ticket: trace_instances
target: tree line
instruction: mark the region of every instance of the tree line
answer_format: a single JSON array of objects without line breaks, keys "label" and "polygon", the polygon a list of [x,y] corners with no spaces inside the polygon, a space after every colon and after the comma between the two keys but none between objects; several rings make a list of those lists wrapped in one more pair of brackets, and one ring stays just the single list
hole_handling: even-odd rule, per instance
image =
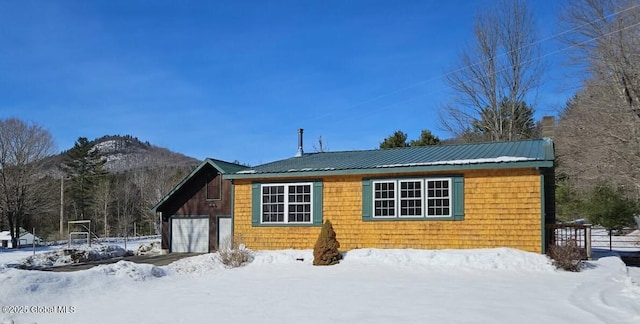
[{"label": "tree line", "polygon": [[609,1],[581,0],[572,2],[570,7],[561,16],[562,24],[572,32],[565,35],[564,41],[570,50],[570,61],[581,68],[585,76],[582,85],[560,113],[557,130],[558,196],[559,217],[566,220],[578,217],[586,217],[590,220],[613,228],[634,225],[632,214],[639,213],[637,201],[640,197],[640,108],[640,10],[640,0],[613,0]]},{"label": "tree line", "polygon": [[63,153],[63,160],[58,166],[60,172],[48,172],[44,166],[46,159],[53,154],[54,146],[51,134],[39,125],[31,124],[15,118],[0,120],[0,222],[0,228],[10,230],[13,246],[17,246],[20,227],[30,231],[35,226],[38,236],[47,239],[64,239],[67,235],[67,222],[71,220],[91,220],[91,231],[99,237],[134,235],[134,230],[139,234],[158,234],[160,230],[159,220],[150,209],[183,178],[189,170],[185,166],[171,165],[135,169],[118,173],[110,173],[104,170],[105,160],[94,147],[94,143],[83,137],[79,138],[71,149]]}]

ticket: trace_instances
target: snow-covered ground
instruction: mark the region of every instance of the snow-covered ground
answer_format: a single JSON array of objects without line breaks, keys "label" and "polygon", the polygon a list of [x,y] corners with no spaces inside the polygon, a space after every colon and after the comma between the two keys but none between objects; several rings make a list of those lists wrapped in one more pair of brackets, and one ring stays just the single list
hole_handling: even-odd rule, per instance
[{"label": "snow-covered ground", "polygon": [[160,267],[123,261],[78,272],[64,273],[19,270],[0,266],[0,303],[3,307],[0,323],[168,323],[461,323],[640,323],[640,274],[636,268],[628,270],[617,256],[603,256],[599,260],[588,262],[583,272],[573,273],[554,270],[545,256],[511,249],[495,249],[430,251],[361,249],[347,252],[340,264],[327,267],[312,266],[312,250],[257,251],[253,262],[243,267],[228,269],[219,262],[215,254],[207,254],[181,260],[167,266]]}]

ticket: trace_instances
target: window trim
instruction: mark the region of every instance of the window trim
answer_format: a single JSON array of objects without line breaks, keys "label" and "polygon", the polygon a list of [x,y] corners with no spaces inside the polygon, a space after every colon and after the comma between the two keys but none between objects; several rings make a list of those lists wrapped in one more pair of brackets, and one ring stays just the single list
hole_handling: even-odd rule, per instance
[{"label": "window trim", "polygon": [[[397,189],[397,185],[398,185],[397,181],[385,179],[383,180],[376,180],[372,181],[372,188],[373,192],[372,193],[373,197],[372,202],[372,208],[373,212],[372,216],[379,219],[393,219],[398,217],[397,214],[398,204]],[[375,216],[375,212],[376,208],[375,203],[376,203],[375,192],[375,185],[378,183],[393,183],[394,185],[394,196],[393,200],[394,204],[394,209],[393,207],[394,215],[392,216]]]},{"label": "window trim", "polygon": [[426,192],[428,189],[428,185],[427,185],[429,181],[448,181],[448,187],[449,193],[448,197],[449,205],[449,215],[428,215],[428,203],[429,199],[438,199],[438,197],[428,197],[425,191],[424,197],[425,206],[424,217],[429,218],[440,218],[444,217],[448,218],[453,216],[453,183],[452,178],[424,178],[425,188]]},{"label": "window trim", "polygon": [[[306,180],[297,182],[296,181],[276,182],[256,182],[252,183],[251,206],[251,221],[253,227],[307,227],[322,226],[323,222],[323,182],[320,180]],[[263,185],[271,186],[280,185],[299,185],[303,184],[311,184],[311,222],[262,222],[262,189]],[[285,214],[287,221],[289,216]],[[285,195],[289,195],[286,191]]]},{"label": "window trim", "polygon": [[[313,182],[300,182],[298,183],[269,183],[261,184],[260,187],[261,192],[260,199],[260,223],[264,225],[282,224],[283,225],[295,224],[302,225],[302,224],[307,225],[313,223]],[[309,191],[310,199],[309,203],[310,207],[310,214],[309,221],[297,222],[289,222],[289,209],[292,204],[297,203],[289,201],[289,195],[290,197],[289,188],[293,186],[309,186]],[[284,198],[283,222],[274,222],[264,221],[264,204],[262,190],[266,187],[279,187],[284,185],[284,189],[282,194]]]},{"label": "window trim", "polygon": [[[426,209],[426,192],[425,188],[426,188],[425,184],[426,182],[425,178],[404,178],[396,180],[397,186],[397,196],[398,201],[397,208],[397,218],[408,219],[419,219],[425,217]],[[400,193],[401,187],[401,182],[418,182],[418,181],[422,183],[421,191],[420,200],[423,203],[421,207],[422,211],[421,215],[417,215],[403,216],[401,214],[401,207],[402,209],[401,202],[402,198]]]},{"label": "window trim", "polygon": [[[459,221],[464,220],[464,177],[461,175],[437,175],[439,176],[408,177],[370,178],[366,178],[362,180],[362,217],[363,221]],[[396,185],[396,196],[398,196],[400,188],[398,184],[402,181],[410,181],[413,180],[422,180],[424,188],[422,194],[423,208],[423,212],[421,216],[399,216],[401,206],[396,203],[397,216],[392,217],[386,216],[375,216],[374,183],[383,182],[395,181]],[[427,210],[427,181],[448,180],[450,185],[449,192],[450,212],[450,216],[426,216]],[[399,201],[399,197],[395,198]]]}]

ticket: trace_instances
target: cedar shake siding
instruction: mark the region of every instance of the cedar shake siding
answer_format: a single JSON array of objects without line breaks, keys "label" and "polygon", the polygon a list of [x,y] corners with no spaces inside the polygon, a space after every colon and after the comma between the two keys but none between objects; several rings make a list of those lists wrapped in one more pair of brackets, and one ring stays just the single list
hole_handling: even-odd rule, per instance
[{"label": "cedar shake siding", "polygon": [[[471,170],[461,173],[464,180],[464,214],[462,220],[399,219],[363,221],[363,180],[369,178],[394,178],[402,176],[395,174],[368,176],[334,176],[322,178],[323,187],[322,218],[331,220],[342,249],[347,250],[359,248],[409,248],[432,249],[454,249],[510,247],[533,252],[542,252],[542,240],[541,173],[534,169],[499,169],[495,170]],[[234,235],[242,239],[248,248],[258,250],[291,249],[312,249],[320,230],[319,226],[294,226],[286,227],[252,226],[252,180],[235,180]],[[426,173],[412,174],[411,178],[437,178],[451,174]],[[257,179],[253,182],[268,182],[272,179]]]}]

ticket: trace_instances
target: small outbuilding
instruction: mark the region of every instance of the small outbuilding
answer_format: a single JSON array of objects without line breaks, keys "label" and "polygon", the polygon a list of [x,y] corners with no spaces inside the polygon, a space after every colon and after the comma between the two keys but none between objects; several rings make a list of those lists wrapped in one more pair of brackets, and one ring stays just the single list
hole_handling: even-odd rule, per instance
[{"label": "small outbuilding", "polygon": [[232,225],[232,193],[231,180],[223,180],[223,175],[237,172],[247,168],[238,164],[207,158],[199,165],[151,209],[158,214],[162,221],[162,235],[161,244],[163,250],[171,252],[208,252],[217,250],[226,243],[231,243]]},{"label": "small outbuilding", "polygon": [[357,151],[303,153],[300,144],[299,153],[294,157],[224,174],[224,178],[233,181],[233,232],[248,248],[257,250],[292,249],[312,249],[324,220],[331,220],[342,249],[382,248],[457,249],[509,247],[539,253],[546,251],[545,224],[555,223],[554,180],[554,146],[550,138],[507,142],[448,145]]},{"label": "small outbuilding", "polygon": [[[34,243],[38,246],[41,242],[40,238],[27,231],[20,227],[20,232],[18,236],[18,247],[32,246]],[[10,231],[0,231],[0,247],[5,248],[13,248],[13,246],[11,238]]]}]

